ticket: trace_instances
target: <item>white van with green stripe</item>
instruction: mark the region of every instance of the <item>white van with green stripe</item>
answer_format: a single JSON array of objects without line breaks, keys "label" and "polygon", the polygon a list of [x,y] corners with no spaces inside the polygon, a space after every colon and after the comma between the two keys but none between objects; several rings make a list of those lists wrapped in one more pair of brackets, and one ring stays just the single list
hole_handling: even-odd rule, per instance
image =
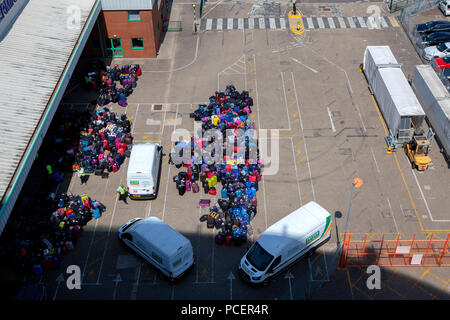
[{"label": "white van with green stripe", "polygon": [[252,283],[268,283],[269,279],[287,268],[304,256],[314,254],[315,249],[330,239],[332,222],[330,213],[318,204],[311,201],[282,219],[268,228],[257,240],[247,252],[241,260],[239,267],[239,274],[244,281]]}]

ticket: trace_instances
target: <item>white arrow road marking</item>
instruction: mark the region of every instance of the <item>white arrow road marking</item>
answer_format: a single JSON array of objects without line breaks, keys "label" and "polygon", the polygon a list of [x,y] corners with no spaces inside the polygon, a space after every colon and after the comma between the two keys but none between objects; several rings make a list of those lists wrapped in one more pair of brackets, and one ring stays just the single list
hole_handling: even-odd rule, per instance
[{"label": "white arrow road marking", "polygon": [[62,282],[64,282],[64,278],[62,274],[61,274],[56,278],[57,284],[57,285],[54,295],[53,300],[55,300],[58,292],[59,290],[59,288]]},{"label": "white arrow road marking", "polygon": [[232,272],[230,272],[229,276],[226,278],[230,280],[230,300],[232,300],[232,282],[235,278],[235,277]]},{"label": "white arrow road marking", "polygon": [[290,300],[293,300],[292,288],[291,283],[291,279],[294,279],[294,276],[289,272],[291,271],[288,271],[284,278],[287,279],[288,279],[289,285],[290,296]]},{"label": "white arrow road marking", "polygon": [[292,60],[297,63],[302,65],[308,69],[315,73],[318,73],[318,71],[312,68],[307,66],[298,60],[292,57],[291,56],[291,60]]},{"label": "white arrow road marking", "polygon": [[115,281],[113,296],[113,300],[115,300],[117,291],[118,284],[122,281],[122,279],[120,275],[120,273],[118,273],[116,277],[113,281],[114,283]]}]

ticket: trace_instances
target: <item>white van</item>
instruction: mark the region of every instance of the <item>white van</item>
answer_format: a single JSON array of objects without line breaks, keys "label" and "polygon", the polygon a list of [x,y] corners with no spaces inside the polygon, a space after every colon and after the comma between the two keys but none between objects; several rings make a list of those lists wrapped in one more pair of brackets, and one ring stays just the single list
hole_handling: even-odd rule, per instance
[{"label": "white van", "polygon": [[306,254],[312,255],[317,247],[328,241],[331,235],[331,227],[332,223],[331,216],[325,209],[315,202],[311,201],[282,219],[268,228],[256,241],[242,258],[239,267],[239,274],[244,281],[252,283],[262,283],[267,284],[272,277],[284,270]]},{"label": "white van", "polygon": [[130,198],[135,199],[152,199],[156,198],[159,187],[160,175],[162,159],[162,146],[155,143],[148,142],[148,143],[137,144],[133,146],[130,157],[127,174],[127,187]]},{"label": "white van", "polygon": [[450,1],[446,0],[439,2],[439,8],[445,16],[446,16],[450,15]]},{"label": "white van", "polygon": [[129,247],[173,281],[183,275],[194,263],[193,249],[190,241],[184,236],[156,217],[150,217],[146,218],[135,218],[130,220],[120,227],[118,231],[118,237]]}]

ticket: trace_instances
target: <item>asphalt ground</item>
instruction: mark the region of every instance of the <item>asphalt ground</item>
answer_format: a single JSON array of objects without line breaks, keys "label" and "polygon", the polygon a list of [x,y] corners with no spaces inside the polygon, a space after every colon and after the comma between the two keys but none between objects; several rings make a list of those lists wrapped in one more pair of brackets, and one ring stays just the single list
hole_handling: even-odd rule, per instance
[{"label": "asphalt ground", "polygon": [[[364,75],[358,70],[366,45],[389,45],[408,78],[412,75],[413,65],[422,63],[401,27],[395,26],[378,30],[360,29],[331,29],[309,30],[297,37],[286,30],[253,30],[213,31],[192,33],[192,7],[188,4],[173,4],[171,20],[183,20],[183,32],[166,34],[157,59],[117,60],[113,63],[141,63],[144,72],[125,109],[114,104],[113,111],[127,114],[133,122],[134,143],[153,141],[161,144],[166,155],[163,159],[159,195],[154,201],[118,201],[117,186],[126,181],[127,160],[118,172],[105,179],[91,175],[87,185],[82,186],[76,176],[66,181],[68,192],[87,195],[104,203],[107,208],[100,219],[89,222],[75,250],[65,257],[59,270],[46,273],[39,281],[47,286],[48,298],[56,300],[97,299],[105,300],[178,299],[209,300],[272,299],[449,299],[449,267],[397,267],[381,268],[381,289],[371,290],[366,287],[366,268],[336,269],[338,243],[343,241],[353,178],[361,177],[364,185],[353,193],[348,231],[355,237],[378,239],[384,234],[411,237],[415,234],[428,238],[430,234],[444,239],[450,230],[449,199],[443,196],[450,190],[450,178],[447,165],[437,149],[432,150],[430,168],[424,172],[413,171],[406,156],[401,150],[392,154],[386,153],[384,122],[370,93]],[[315,256],[301,260],[267,287],[250,287],[238,278],[237,266],[248,245],[225,247],[214,244],[215,230],[207,228],[198,218],[208,210],[197,205],[201,198],[219,199],[202,193],[179,196],[172,178],[179,170],[167,164],[173,130],[181,128],[193,130],[193,122],[188,115],[218,90],[224,90],[227,84],[234,84],[239,91],[248,90],[255,102],[252,117],[258,129],[267,129],[277,137],[279,150],[268,155],[279,162],[277,173],[263,176],[257,196],[258,212],[253,221],[249,242],[254,241],[269,226],[312,199],[333,214],[333,231],[331,240],[317,251]],[[172,283],[161,277],[157,271],[121,244],[117,237],[117,229],[132,217],[157,216],[192,240],[197,264],[177,282]],[[83,273],[81,290],[70,290],[65,286],[66,268],[70,265],[78,265]],[[228,4],[206,4],[205,11],[211,17],[235,17]],[[70,94],[64,103],[85,103],[81,91]],[[247,10],[252,8],[247,4],[240,4]]]}]

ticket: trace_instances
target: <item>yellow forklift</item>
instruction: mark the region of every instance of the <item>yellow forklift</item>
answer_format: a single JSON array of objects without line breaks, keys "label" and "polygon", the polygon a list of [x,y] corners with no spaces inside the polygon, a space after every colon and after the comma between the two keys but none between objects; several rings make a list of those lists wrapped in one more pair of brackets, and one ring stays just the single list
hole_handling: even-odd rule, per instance
[{"label": "yellow forklift", "polygon": [[420,133],[416,134],[416,131],[410,141],[404,143],[404,149],[411,163],[412,169],[416,169],[420,171],[426,171],[430,162],[431,162],[430,155],[429,156],[432,146],[432,139],[435,133],[429,128],[426,134],[423,133],[423,129]]}]

